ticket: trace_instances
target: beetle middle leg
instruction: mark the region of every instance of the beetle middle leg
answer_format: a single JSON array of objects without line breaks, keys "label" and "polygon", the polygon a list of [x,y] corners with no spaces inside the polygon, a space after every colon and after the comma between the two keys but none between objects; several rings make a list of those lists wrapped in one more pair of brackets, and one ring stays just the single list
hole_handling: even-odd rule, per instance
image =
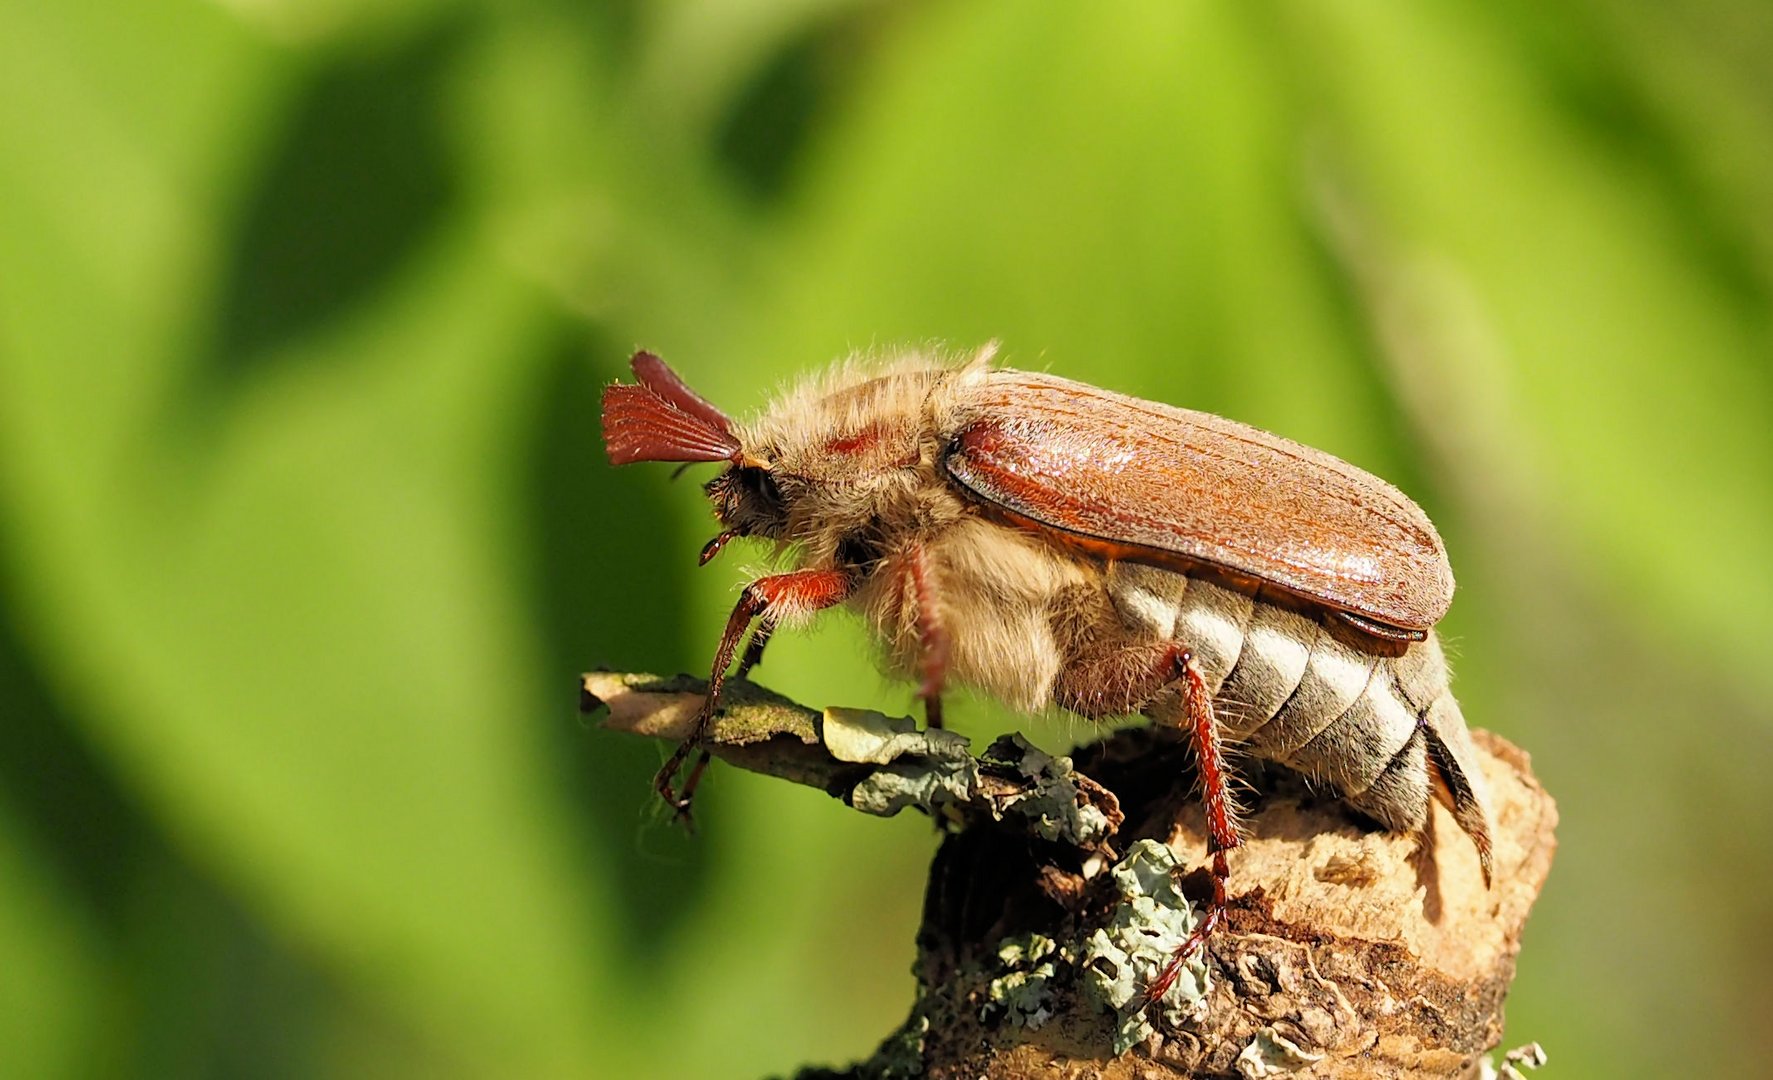
[{"label": "beetle middle leg", "polygon": [[1145,990],[1145,1001],[1156,1001],[1170,988],[1185,962],[1199,950],[1222,921],[1227,902],[1226,889],[1229,876],[1228,851],[1243,844],[1236,822],[1236,807],[1230,789],[1230,774],[1208,686],[1190,649],[1176,641],[1125,646],[1073,659],[1057,678],[1053,693],[1058,704],[1092,719],[1146,710],[1162,691],[1175,687],[1181,694],[1184,726],[1196,754],[1209,835],[1212,893],[1207,910],[1192,933]]},{"label": "beetle middle leg", "polygon": [[808,569],[758,579],[744,589],[727,623],[716,652],[706,699],[697,715],[693,731],[674,751],[654,778],[655,791],[675,810],[677,817],[687,822],[695,789],[710,759],[704,748],[679,791],[673,789],[676,776],[691,752],[700,747],[719,702],[720,693],[737,649],[754,620],[760,623],[740,663],[741,674],[760,659],[763,647],[776,626],[785,616],[816,611],[841,603],[854,589],[854,577],[845,569]]},{"label": "beetle middle leg", "polygon": [[920,543],[911,546],[903,555],[905,587],[915,606],[920,682],[917,695],[925,704],[926,727],[939,729],[944,726],[941,696],[950,660],[951,648],[927,549]]}]

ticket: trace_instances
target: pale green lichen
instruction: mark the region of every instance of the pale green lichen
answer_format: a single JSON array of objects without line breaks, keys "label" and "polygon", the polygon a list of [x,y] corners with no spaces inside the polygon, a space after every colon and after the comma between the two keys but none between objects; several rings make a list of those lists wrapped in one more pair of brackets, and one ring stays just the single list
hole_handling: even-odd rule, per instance
[{"label": "pale green lichen", "polygon": [[997,951],[1001,974],[987,985],[987,1004],[981,1009],[980,1020],[1001,1019],[1010,1024],[1038,1030],[1052,1015],[1052,983],[1058,976],[1057,964],[1062,960],[1055,940],[1036,933],[1003,940]]},{"label": "pale green lichen", "polygon": [[1043,839],[1063,842],[1080,847],[1091,847],[1106,839],[1116,827],[1100,807],[1090,800],[1079,800],[1079,782],[1070,758],[1045,754],[1014,733],[996,739],[979,759],[983,767],[1013,770],[1027,785],[1023,793],[1004,800],[997,816],[1013,814],[1028,822],[1030,832]]},{"label": "pale green lichen", "polygon": [[1117,1017],[1114,1053],[1121,1053],[1149,1037],[1156,1030],[1147,1017],[1150,1007],[1158,1008],[1165,1023],[1178,1027],[1201,1015],[1211,983],[1204,957],[1198,954],[1183,965],[1173,983],[1158,1001],[1146,1003],[1147,989],[1198,924],[1194,909],[1172,880],[1177,864],[1174,854],[1162,844],[1142,838],[1110,872],[1121,898],[1106,926],[1093,932],[1084,944],[1080,966],[1087,998]]},{"label": "pale green lichen", "polygon": [[1280,1076],[1295,1072],[1322,1059],[1324,1054],[1308,1052],[1282,1035],[1273,1026],[1261,1029],[1239,1055],[1233,1064],[1241,1075],[1249,1080]]},{"label": "pale green lichen", "polygon": [[[966,738],[944,730],[919,729],[913,720],[866,710],[827,708],[822,715],[819,734],[827,753],[841,763],[872,767],[849,791],[847,800],[856,810],[889,817],[910,806],[955,823],[984,814],[995,821],[1018,820],[1032,835],[1081,847],[1095,846],[1110,837],[1117,825],[1094,799],[1082,796],[1084,781],[1067,758],[1045,754],[1017,735],[999,737],[978,760],[971,756]],[[1014,783],[987,795],[980,780],[985,772]]]},{"label": "pale green lichen", "polygon": [[827,752],[840,762],[876,767],[850,790],[848,801],[856,809],[879,816],[893,816],[906,807],[917,807],[936,815],[946,807],[967,803],[976,787],[977,766],[965,737],[943,730],[920,730],[909,717],[892,718],[869,710],[827,708],[822,716],[821,735]]},{"label": "pale green lichen", "polygon": [[955,733],[940,729],[920,729],[911,717],[889,717],[877,711],[828,706],[822,713],[820,732],[827,750],[837,760],[849,763],[883,765],[892,763],[906,756],[968,759],[968,740]]}]

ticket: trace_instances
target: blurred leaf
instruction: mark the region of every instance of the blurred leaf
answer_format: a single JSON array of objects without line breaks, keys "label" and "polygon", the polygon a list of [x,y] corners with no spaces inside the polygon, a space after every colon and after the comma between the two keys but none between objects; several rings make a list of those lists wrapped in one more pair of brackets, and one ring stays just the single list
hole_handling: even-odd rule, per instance
[{"label": "blurred leaf", "polygon": [[[468,1061],[537,1073],[589,1057],[588,897],[536,778],[539,748],[519,719],[541,709],[491,522],[501,470],[495,437],[537,357],[531,294],[500,278],[473,243],[440,238],[359,317],[308,340],[203,429],[169,440],[160,393],[208,295],[199,240],[213,178],[175,169],[123,119],[142,102],[90,89],[71,93],[58,130],[84,147],[142,150],[140,176],[108,172],[91,200],[48,182],[41,172],[39,118],[26,106],[0,109],[0,128],[39,137],[5,141],[0,173],[15,196],[2,202],[0,278],[31,283],[4,296],[1,485],[18,526],[14,554],[33,568],[21,602],[60,691],[77,704],[95,742],[174,830],[185,835],[280,926],[325,951],[339,970],[356,972]],[[103,206],[112,228],[87,229],[92,205]],[[53,33],[27,40],[51,65]],[[152,304],[125,283],[150,275]],[[90,50],[75,50],[64,70],[82,72]],[[180,27],[165,26],[166,48],[179,50]],[[217,100],[251,102],[216,85]],[[228,63],[205,68],[219,84]]]},{"label": "blurred leaf", "polygon": [[1294,132],[1281,69],[1246,21],[1207,7],[1127,10],[1111,18],[1081,6],[1031,21],[1012,3],[933,12],[908,28],[808,177],[805,204],[777,261],[782,298],[762,307],[755,338],[808,364],[852,347],[943,339],[967,348],[994,337],[1006,340],[1005,363],[1041,367],[1163,400],[1233,413],[1320,442],[1371,465],[1396,454],[1387,406],[1375,392],[1338,284],[1326,277],[1303,219],[1305,144]]},{"label": "blurred leaf", "polygon": [[466,6],[454,0],[280,0],[208,0],[238,19],[246,26],[274,41],[303,46],[373,43],[410,34],[440,13]]},{"label": "blurred leaf", "polygon": [[[1625,112],[1629,133],[1694,227],[1683,237],[1702,249],[1721,285],[1746,291],[1745,299],[1765,322],[1768,293],[1773,292],[1773,223],[1762,210],[1773,197],[1773,99],[1765,91],[1766,58],[1773,53],[1773,10],[1762,4],[1715,0],[1678,5],[1630,4],[1592,0],[1579,6],[1571,50],[1605,71],[1599,94],[1611,109]],[[1758,373],[1773,381],[1773,365],[1762,364]],[[1597,52],[1596,40],[1609,46]]]},{"label": "blurred leaf", "polygon": [[[610,362],[595,367],[586,362],[587,341],[563,329],[548,373],[538,388],[528,504],[537,510],[533,542],[538,553],[530,589],[547,655],[548,687],[572,688],[584,670],[645,661],[697,669],[705,663],[701,637],[685,625],[687,585],[679,569],[690,564],[698,538],[678,528],[678,520],[699,498],[688,478],[667,484],[663,469],[617,470],[608,467],[596,421],[602,385],[616,376],[621,349],[597,341],[594,352]],[[612,943],[636,973],[649,968],[687,911],[707,896],[708,867],[692,837],[662,820],[650,780],[661,762],[658,750],[638,740],[612,740],[591,732],[584,752],[555,761],[571,810],[591,842],[582,857],[610,887],[611,920],[625,929]]]},{"label": "blurred leaf", "polygon": [[[875,6],[860,0],[755,0],[741,5],[718,0],[673,0],[646,6],[643,42],[636,58],[636,104],[668,129],[693,142],[704,138],[747,82],[793,55],[796,43],[820,26],[857,8]],[[804,102],[810,102],[814,94],[797,95]]]},{"label": "blurred leaf", "polygon": [[29,857],[23,831],[7,805],[0,802],[0,966],[7,974],[0,982],[0,1071],[10,1076],[68,1077],[93,1072],[105,1064],[105,1041],[100,1037],[106,986],[89,941],[90,930],[61,899],[42,867]]},{"label": "blurred leaf", "polygon": [[388,55],[343,54],[303,80],[277,145],[269,149],[240,223],[228,231],[234,248],[222,278],[227,290],[218,300],[221,324],[207,376],[222,383],[234,382],[306,333],[315,333],[385,286],[454,209],[456,178],[449,161],[440,88],[460,41],[462,26],[452,23],[429,28]]}]

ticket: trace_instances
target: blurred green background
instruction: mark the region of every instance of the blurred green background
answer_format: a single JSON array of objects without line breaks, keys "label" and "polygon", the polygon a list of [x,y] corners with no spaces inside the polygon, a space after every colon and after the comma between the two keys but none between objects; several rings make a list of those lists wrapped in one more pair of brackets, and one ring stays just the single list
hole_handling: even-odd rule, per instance
[{"label": "blurred green background", "polygon": [[[922,872],[936,841],[925,820],[865,821],[815,793],[717,768],[690,840],[663,822],[647,785],[662,748],[596,731],[575,714],[575,673],[592,665],[703,671],[749,552],[696,572],[706,504],[663,465],[611,471],[599,450],[597,394],[642,343],[735,413],[790,375],[878,343],[1003,340],[1005,360],[1243,419],[1326,448],[1402,484],[1442,524],[1462,585],[1447,630],[1467,717],[1526,746],[1564,813],[1557,864],[1524,946],[1508,1042],[1544,1041],[1558,1076],[1756,1075],[1773,1052],[1773,908],[1767,901],[1773,834],[1773,8],[1754,0],[1064,4],[737,0],[597,4],[412,0],[0,0],[0,1066],[9,1076],[750,1077],[864,1055],[906,1013]],[[835,616],[817,634],[780,638],[760,676],[806,701],[907,708],[909,691],[876,675],[857,627]],[[986,736],[1015,721],[962,700],[956,726]],[[1031,730],[1055,748],[1081,729],[1046,721]]]}]

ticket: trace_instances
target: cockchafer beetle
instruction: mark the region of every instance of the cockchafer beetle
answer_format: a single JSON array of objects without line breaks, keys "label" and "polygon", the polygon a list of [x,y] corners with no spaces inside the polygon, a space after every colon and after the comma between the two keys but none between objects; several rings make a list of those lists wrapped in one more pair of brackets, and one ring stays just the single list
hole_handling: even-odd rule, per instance
[{"label": "cockchafer beetle", "polygon": [[1487,881],[1491,835],[1487,793],[1433,628],[1450,606],[1455,584],[1442,541],[1426,515],[1397,488],[1328,454],[1225,418],[1142,400],[1054,376],[991,367],[991,347],[961,362],[912,351],[874,364],[848,362],[785,393],[753,421],[737,425],[647,351],[632,357],[638,384],[607,387],[602,424],[610,461],[726,462],[705,489],[722,528],[701,554],[704,564],[735,536],[770,540],[795,569],[757,579],[745,587],[720,639],[697,732],[673,754],[655,780],[659,793],[684,816],[709,755],[703,750],[679,789],[676,778],[706,728],[735,655],[741,675],[757,664],[776,629],[840,604],[859,612],[882,646],[887,669],[916,679],[929,724],[940,726],[943,687],[966,684],[1022,711],[1058,706],[1092,720],[1137,712],[1187,733],[1197,756],[1212,848],[1212,898],[1197,930],[1149,992],[1154,999],[1223,918],[1229,851],[1241,843],[1224,744],[1298,771],[1393,831],[1420,830],[1436,795],[1473,841]]}]

